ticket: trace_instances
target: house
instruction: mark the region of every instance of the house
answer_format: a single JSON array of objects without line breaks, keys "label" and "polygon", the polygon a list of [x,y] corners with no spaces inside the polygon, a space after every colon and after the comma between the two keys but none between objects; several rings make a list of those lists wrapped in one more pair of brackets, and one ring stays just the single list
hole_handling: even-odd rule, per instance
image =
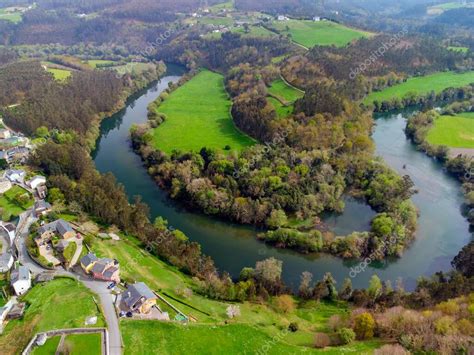
[{"label": "house", "polygon": [[148,287],[147,285],[142,282],[139,282],[132,285],[128,286],[127,290],[122,294],[121,305],[122,310],[126,311],[135,312],[145,314],[149,313],[152,307],[156,305],[157,297]]},{"label": "house", "polygon": [[89,253],[83,257],[80,261],[82,267],[85,272],[92,275],[96,279],[106,281],[111,281],[120,282],[119,269],[119,265],[118,261],[108,258],[104,258],[98,259],[95,254]]},{"label": "house", "polygon": [[37,194],[40,199],[45,199],[47,196],[47,190],[48,192],[46,185],[41,185],[36,188],[36,190]]},{"label": "house", "polygon": [[0,330],[2,330],[2,327],[3,323],[6,319],[9,312],[10,312],[16,301],[14,299],[10,299],[3,307],[0,307]]},{"label": "house", "polygon": [[52,206],[47,202],[43,200],[38,200],[40,201],[36,201],[34,205],[34,213],[36,217],[39,217],[48,213],[52,210]]},{"label": "house", "polygon": [[14,182],[22,182],[26,175],[26,172],[23,170],[19,170],[9,169],[11,170],[7,170],[5,174],[5,177],[13,183]]},{"label": "house", "polygon": [[313,19],[314,22],[320,22],[321,21],[321,17],[319,16],[314,16]]},{"label": "house", "polygon": [[88,254],[81,258],[80,260],[81,266],[86,273],[89,273],[94,265],[98,260],[97,256],[96,255],[92,253],[88,253]]},{"label": "house", "polygon": [[283,15],[278,15],[277,18],[278,21],[288,21],[289,19],[289,18]]},{"label": "house", "polygon": [[11,132],[7,129],[0,129],[0,139],[7,139],[11,137]]},{"label": "house", "polygon": [[64,239],[68,239],[73,238],[76,234],[70,224],[62,219],[59,219],[55,221],[41,226],[38,230],[39,238],[41,242],[48,241],[54,236],[57,235]]},{"label": "house", "polygon": [[10,252],[6,252],[6,253],[0,255],[0,273],[5,273],[9,271],[13,265],[14,261],[14,259],[11,253]]},{"label": "house", "polygon": [[9,180],[5,178],[0,178],[0,194],[2,194],[11,189],[12,188],[12,184],[11,184],[10,180]]},{"label": "house", "polygon": [[64,252],[64,250],[68,247],[69,243],[69,241],[65,239],[60,239],[62,240],[59,240],[55,247],[59,252]]},{"label": "house", "polygon": [[10,311],[8,313],[6,318],[9,320],[17,319],[21,318],[24,314],[26,306],[26,303],[17,303],[15,304],[14,304]]},{"label": "house", "polygon": [[30,272],[28,268],[24,266],[19,266],[13,270],[11,274],[11,284],[14,289],[17,296],[20,296],[27,292],[31,287],[31,276]]},{"label": "house", "polygon": [[4,223],[0,222],[0,226],[7,234],[9,238],[10,244],[11,245],[13,244],[16,234],[15,235],[16,230],[16,226],[14,224],[10,223]]},{"label": "house", "polygon": [[46,178],[43,176],[38,176],[40,175],[36,176],[35,176],[30,180],[26,183],[33,189],[36,189],[38,186],[46,184]]}]

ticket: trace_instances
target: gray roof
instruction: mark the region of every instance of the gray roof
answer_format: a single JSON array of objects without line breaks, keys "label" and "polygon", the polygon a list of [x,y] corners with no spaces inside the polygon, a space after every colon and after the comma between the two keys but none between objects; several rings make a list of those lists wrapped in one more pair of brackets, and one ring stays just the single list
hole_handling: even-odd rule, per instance
[{"label": "gray roof", "polygon": [[39,233],[42,234],[46,232],[51,231],[56,232],[62,236],[68,232],[73,231],[73,230],[69,223],[61,219],[59,219],[55,221],[40,227],[38,230]]},{"label": "gray roof", "polygon": [[103,273],[104,277],[109,278],[109,280],[118,269],[117,267],[111,267],[109,268]]},{"label": "gray roof", "polygon": [[34,205],[35,210],[42,209],[50,209],[52,208],[51,204],[50,204],[44,200],[38,200],[40,201],[36,201]]},{"label": "gray roof", "polygon": [[88,266],[94,262],[96,262],[98,259],[96,255],[92,253],[88,253],[88,254],[81,258],[80,263],[81,261],[81,264],[87,267]]},{"label": "gray roof", "polygon": [[146,299],[156,299],[155,294],[150,290],[146,284],[142,282],[139,282],[129,286],[123,294],[122,302],[123,302],[130,308],[136,304],[143,297]]},{"label": "gray roof", "polygon": [[107,258],[101,258],[103,259],[99,259],[93,267],[91,271],[94,273],[104,273],[105,269],[111,264],[115,261],[114,260]]},{"label": "gray roof", "polygon": [[16,230],[16,226],[14,224],[10,223],[6,223],[5,225],[4,223],[4,228],[8,230],[9,231],[14,231]]},{"label": "gray roof", "polygon": [[30,275],[29,270],[27,267],[23,266],[19,266],[19,267],[14,269],[11,273],[11,284],[13,284],[21,280],[28,280],[30,279]]}]

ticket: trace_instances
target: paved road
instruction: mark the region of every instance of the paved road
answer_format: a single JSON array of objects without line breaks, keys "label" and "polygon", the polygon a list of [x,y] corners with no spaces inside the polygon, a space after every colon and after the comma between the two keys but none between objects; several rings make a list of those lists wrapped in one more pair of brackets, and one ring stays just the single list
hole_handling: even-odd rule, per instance
[{"label": "paved road", "polygon": [[88,276],[63,270],[57,270],[53,272],[50,270],[45,269],[39,265],[29,256],[25,242],[25,238],[28,236],[30,226],[36,219],[29,217],[21,227],[21,230],[17,230],[16,246],[18,251],[18,258],[22,264],[28,267],[33,275],[37,275],[44,272],[51,272],[58,275],[74,277],[80,281],[93,292],[99,295],[102,308],[107,324],[109,335],[109,355],[118,355],[122,354],[122,344],[118,318],[115,309],[114,302],[114,297],[107,288],[107,283],[90,279]]}]

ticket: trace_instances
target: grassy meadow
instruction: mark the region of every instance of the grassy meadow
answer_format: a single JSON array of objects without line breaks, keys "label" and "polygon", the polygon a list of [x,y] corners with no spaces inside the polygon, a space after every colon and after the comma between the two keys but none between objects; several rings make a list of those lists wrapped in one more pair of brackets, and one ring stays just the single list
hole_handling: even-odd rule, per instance
[{"label": "grassy meadow", "polygon": [[274,107],[278,117],[281,118],[287,117],[289,115],[293,112],[293,104],[297,99],[302,97],[305,94],[288,85],[281,79],[276,79],[268,89],[269,96],[267,99]]},{"label": "grassy meadow", "polygon": [[103,65],[113,65],[115,62],[111,60],[89,60],[85,62],[87,64],[93,68],[96,69],[98,66]]},{"label": "grassy meadow", "polygon": [[44,284],[39,284],[32,288],[22,299],[28,303],[29,305],[23,318],[19,320],[14,320],[9,322],[0,338],[0,348],[2,352],[7,354],[20,353],[35,333],[55,329],[68,328],[84,327],[85,319],[90,316],[98,316],[98,323],[93,327],[101,327],[105,326],[105,321],[93,300],[94,295],[78,281],[67,278],[59,278]]},{"label": "grassy meadow", "polygon": [[[34,202],[32,196],[24,189],[16,185],[9,190],[0,196],[0,208],[4,216],[9,215],[12,219],[18,216],[33,205]],[[24,203],[16,200],[15,197],[19,195],[27,195],[28,199]],[[4,219],[9,219],[8,217]]]},{"label": "grassy meadow", "polygon": [[373,35],[368,32],[347,27],[346,26],[329,21],[321,21],[317,22],[305,20],[290,20],[286,21],[278,21],[273,23],[273,26],[283,35],[291,34],[292,40],[297,43],[309,48],[315,46],[315,45],[326,46],[334,45],[340,47],[345,46],[354,40]]},{"label": "grassy meadow", "polygon": [[[297,322],[300,328],[296,333],[285,332],[285,337],[274,346],[277,353],[293,353],[308,350],[312,346],[315,332],[328,330],[328,321],[331,316],[337,314],[341,315],[348,313],[347,304],[310,301],[298,305],[294,310],[287,313],[277,312],[273,306],[246,302],[239,304],[241,315],[232,321],[230,325],[224,325],[224,321],[228,320],[226,313],[228,303],[208,299],[199,295],[196,291],[197,286],[194,280],[145,251],[137,240],[124,236],[121,241],[105,240],[96,240],[93,245],[93,250],[100,256],[117,258],[122,266],[121,271],[122,278],[129,282],[142,281],[161,294],[188,316],[194,317],[197,321],[186,326],[173,323],[167,323],[156,321],[143,321],[121,320],[122,335],[125,343],[125,353],[130,354],[153,353],[166,354],[171,353],[175,354],[190,353],[204,354],[209,343],[215,344],[215,353],[235,352],[240,343],[242,350],[237,352],[255,353],[267,341],[282,334],[290,322]],[[345,347],[354,352],[363,349],[372,349],[381,345],[377,342],[358,342]],[[193,291],[184,296],[182,292],[185,288]]]},{"label": "grassy meadow", "polygon": [[102,345],[102,335],[99,333],[94,333],[90,334],[74,334],[68,335],[65,339],[63,346],[64,350],[68,351],[68,353],[73,355],[76,354],[101,355]]},{"label": "grassy meadow", "polygon": [[68,79],[71,75],[71,71],[63,69],[52,68],[48,68],[47,71],[54,75],[55,80],[62,81],[64,81]]},{"label": "grassy meadow", "polygon": [[4,8],[2,9],[0,9],[0,20],[4,20],[9,21],[14,23],[18,23],[22,21],[22,13],[19,11],[8,11]]},{"label": "grassy meadow", "polygon": [[446,48],[448,49],[448,50],[461,53],[466,53],[470,50],[469,49],[468,47],[456,46],[450,46]]},{"label": "grassy meadow", "polygon": [[369,104],[375,101],[388,101],[397,98],[402,99],[406,94],[415,93],[419,95],[427,94],[433,91],[437,94],[450,87],[462,87],[474,83],[474,71],[470,71],[465,73],[447,72],[441,72],[425,76],[409,78],[406,82],[389,87],[381,91],[371,93],[364,100],[364,104]]},{"label": "grassy meadow", "polygon": [[230,114],[231,102],[225,90],[223,77],[219,74],[207,70],[203,70],[188,82],[173,92],[169,96],[160,106],[158,111],[166,116],[165,122],[153,130],[153,141],[155,147],[167,153],[171,153],[174,149],[186,151],[198,151],[203,147],[213,148],[223,150],[226,146],[230,146],[230,150],[240,150],[255,143],[252,139],[238,130],[235,126]]},{"label": "grassy meadow", "polygon": [[430,129],[426,138],[430,144],[439,145],[443,145],[455,148],[474,148],[474,112],[462,113],[455,116],[441,116],[436,119],[432,128]]}]

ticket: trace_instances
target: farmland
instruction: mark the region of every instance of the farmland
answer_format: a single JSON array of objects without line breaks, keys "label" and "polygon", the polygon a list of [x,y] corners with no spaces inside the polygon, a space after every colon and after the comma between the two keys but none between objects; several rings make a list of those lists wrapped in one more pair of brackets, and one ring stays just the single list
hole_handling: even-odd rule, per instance
[{"label": "farmland", "polygon": [[287,116],[293,112],[293,104],[297,99],[302,97],[304,94],[296,89],[288,85],[281,79],[276,79],[268,89],[269,96],[268,100],[274,107],[277,114],[280,119]]},{"label": "farmland", "polygon": [[455,116],[441,116],[436,119],[433,126],[428,133],[427,140],[430,144],[439,145],[443,145],[455,148],[474,148],[474,113],[462,113]]},{"label": "farmland", "polygon": [[374,92],[365,98],[364,103],[368,104],[376,101],[380,102],[397,98],[401,100],[405,95],[413,93],[419,95],[427,94],[433,91],[436,93],[441,93],[444,89],[452,87],[462,87],[474,82],[474,71],[470,71],[464,73],[446,72],[442,72],[420,77],[414,77],[407,80],[406,82],[390,87],[378,92]]},{"label": "farmland", "polygon": [[309,48],[315,46],[315,45],[326,46],[334,45],[338,47],[342,47],[345,46],[354,40],[366,37],[371,36],[371,33],[351,28],[329,21],[321,21],[317,22],[302,20],[290,20],[286,21],[273,22],[273,27],[282,34],[286,35],[290,34],[293,41],[301,45]]},{"label": "farmland", "polygon": [[231,103],[224,88],[223,77],[219,74],[204,70],[175,91],[161,104],[158,111],[166,116],[166,121],[153,131],[153,141],[155,147],[167,153],[171,153],[174,149],[186,151],[198,151],[203,147],[219,149],[225,149],[227,145],[232,150],[240,150],[253,144],[253,140],[239,131],[234,125],[230,112]]},{"label": "farmland", "polygon": [[0,10],[0,20],[4,20],[9,21],[14,23],[18,23],[22,21],[22,12],[18,11],[13,11],[9,9],[5,8],[1,9]]},{"label": "farmland", "polygon": [[33,205],[33,200],[29,193],[21,187],[17,186],[13,186],[10,190],[6,191],[3,195],[0,195],[0,208],[2,211],[2,219],[7,220],[16,217],[29,208]]},{"label": "farmland", "polygon": [[[0,347],[4,353],[19,353],[25,346],[33,335],[38,332],[55,329],[83,327],[85,318],[89,316],[98,316],[98,321],[95,327],[101,327],[106,324],[96,305],[93,300],[93,294],[81,284],[78,281],[67,278],[59,278],[44,284],[40,284],[31,289],[24,298],[24,301],[28,302],[29,306],[22,319],[9,322],[0,338]],[[54,308],[50,306],[54,304]]]}]

